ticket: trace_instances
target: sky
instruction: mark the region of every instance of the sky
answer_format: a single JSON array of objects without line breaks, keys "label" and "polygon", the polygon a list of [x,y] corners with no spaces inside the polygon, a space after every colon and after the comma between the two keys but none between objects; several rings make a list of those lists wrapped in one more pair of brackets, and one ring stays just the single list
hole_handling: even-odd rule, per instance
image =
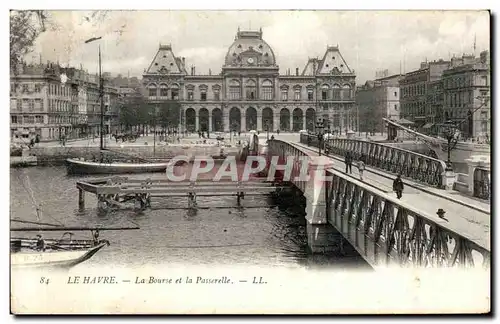
[{"label": "sky", "polygon": [[[63,65],[82,66],[90,72],[97,72],[98,43],[101,43],[103,72],[140,77],[153,59],[160,44],[171,44],[175,55],[186,58],[187,70],[192,65],[196,66],[196,74],[219,73],[228,49],[234,40],[238,27],[242,30],[258,30],[262,28],[264,40],[272,47],[282,74],[288,69],[294,71],[297,66],[301,72],[310,56],[322,58],[328,45],[339,46],[340,51],[350,68],[356,71],[358,85],[374,78],[377,70],[388,69],[391,74],[409,72],[418,68],[421,62],[426,60],[448,59],[455,55],[474,52],[473,45],[476,38],[476,55],[490,47],[490,21],[488,11],[160,11],[108,11],[101,15],[102,19],[87,20],[91,13],[87,11],[52,11],[51,16],[58,27],[41,35],[38,40],[35,52],[27,56],[27,60],[59,61]],[[85,39],[102,35],[102,41],[84,44]]]}]

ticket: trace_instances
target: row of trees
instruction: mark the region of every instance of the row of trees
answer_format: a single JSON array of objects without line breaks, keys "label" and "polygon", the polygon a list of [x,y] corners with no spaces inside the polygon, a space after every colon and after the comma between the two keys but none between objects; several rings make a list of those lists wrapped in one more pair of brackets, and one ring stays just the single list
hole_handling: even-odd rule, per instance
[{"label": "row of trees", "polygon": [[181,121],[181,106],[179,102],[175,101],[169,101],[156,104],[148,103],[146,99],[142,96],[137,95],[137,96],[126,97],[121,103],[120,112],[120,124],[123,131],[137,131],[142,133],[146,133],[146,127],[156,127],[163,131],[176,130]]}]

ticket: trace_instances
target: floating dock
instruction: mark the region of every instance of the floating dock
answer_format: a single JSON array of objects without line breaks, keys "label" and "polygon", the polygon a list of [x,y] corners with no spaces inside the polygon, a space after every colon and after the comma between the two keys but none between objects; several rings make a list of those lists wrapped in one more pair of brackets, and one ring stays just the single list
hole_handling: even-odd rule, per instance
[{"label": "floating dock", "polygon": [[151,198],[160,197],[188,197],[188,208],[196,208],[196,197],[201,196],[236,196],[238,205],[245,196],[266,195],[271,193],[283,191],[289,187],[262,180],[255,180],[240,182],[236,182],[228,180],[214,181],[210,179],[206,180],[199,180],[194,182],[186,181],[175,182],[164,179],[159,179],[153,180],[148,178],[144,180],[138,179],[129,179],[126,177],[106,177],[108,178],[88,179],[76,182],[76,186],[79,191],[79,210],[85,209],[85,192],[91,193],[97,196],[99,210],[107,210],[110,208],[130,208],[130,203],[133,203],[135,209],[143,210],[151,206]]}]

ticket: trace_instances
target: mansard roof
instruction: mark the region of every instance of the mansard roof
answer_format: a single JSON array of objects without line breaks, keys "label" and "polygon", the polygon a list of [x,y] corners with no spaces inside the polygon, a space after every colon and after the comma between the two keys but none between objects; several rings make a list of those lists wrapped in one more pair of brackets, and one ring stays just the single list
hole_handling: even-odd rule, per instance
[{"label": "mansard roof", "polygon": [[171,45],[161,45],[160,43],[159,49],[154,58],[152,62],[146,72],[148,74],[181,74],[185,73],[185,69],[183,63],[181,59],[175,57]]}]

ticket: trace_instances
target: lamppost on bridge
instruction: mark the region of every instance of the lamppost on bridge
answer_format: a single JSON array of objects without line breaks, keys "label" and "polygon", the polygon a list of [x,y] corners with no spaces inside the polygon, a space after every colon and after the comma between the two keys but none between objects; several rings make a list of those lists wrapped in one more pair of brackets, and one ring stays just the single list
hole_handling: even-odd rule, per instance
[{"label": "lamppost on bridge", "polygon": [[452,146],[452,142],[457,142],[456,125],[451,120],[447,120],[443,125],[443,134],[447,141],[447,154],[446,171],[452,171],[451,156],[451,152],[453,148]]},{"label": "lamppost on bridge", "polygon": [[317,123],[316,124],[316,128],[317,132],[318,142],[319,156],[321,156],[321,146],[323,138],[324,121],[320,119],[319,119]]},{"label": "lamppost on bridge", "polygon": [[270,138],[269,137],[269,122],[270,121],[266,120],[265,125],[265,129],[267,133],[267,140],[268,142]]}]

